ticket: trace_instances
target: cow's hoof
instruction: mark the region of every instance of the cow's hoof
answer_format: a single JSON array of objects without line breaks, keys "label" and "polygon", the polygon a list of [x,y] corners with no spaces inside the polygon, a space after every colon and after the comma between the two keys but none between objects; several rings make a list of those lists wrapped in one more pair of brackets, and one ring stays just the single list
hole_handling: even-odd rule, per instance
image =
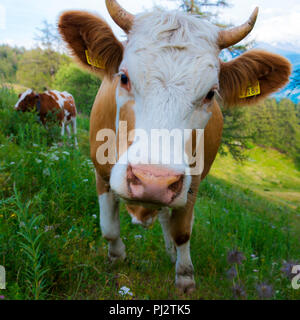
[{"label": "cow's hoof", "polygon": [[121,239],[119,238],[118,240],[109,242],[108,254],[109,260],[113,263],[118,262],[116,261],[121,261],[125,260],[126,257],[125,246]]},{"label": "cow's hoof", "polygon": [[121,261],[121,262],[125,260],[126,256],[126,253],[124,252],[118,255],[114,253],[110,252],[108,254],[109,261],[114,264],[115,263],[119,261]]},{"label": "cow's hoof", "polygon": [[176,287],[183,293],[188,294],[192,293],[195,289],[196,287],[194,279],[189,277],[178,277],[176,280]]}]

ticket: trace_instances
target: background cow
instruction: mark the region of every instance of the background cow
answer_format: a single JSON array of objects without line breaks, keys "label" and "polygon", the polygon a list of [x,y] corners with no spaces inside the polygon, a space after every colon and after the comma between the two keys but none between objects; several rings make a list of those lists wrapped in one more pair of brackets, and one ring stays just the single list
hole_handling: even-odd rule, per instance
[{"label": "background cow", "polygon": [[78,145],[76,136],[77,132],[76,119],[77,112],[74,99],[72,95],[66,91],[62,92],[59,92],[55,90],[50,90],[43,93],[36,94],[33,90],[29,89],[23,93],[19,95],[19,99],[15,105],[15,109],[19,110],[24,112],[32,110],[36,110],[39,116],[41,122],[45,125],[47,120],[47,115],[49,112],[55,114],[59,123],[61,127],[61,134],[64,135],[65,128],[70,136],[70,130],[69,125],[71,125],[75,136],[75,145]]},{"label": "background cow", "polygon": [[[112,18],[127,34],[127,41],[123,43],[117,40],[108,24],[101,18],[85,12],[71,11],[64,13],[59,19],[59,30],[74,55],[81,65],[103,78],[102,84],[97,96],[91,113],[90,126],[90,138],[91,156],[96,169],[96,176],[100,207],[100,223],[103,235],[109,242],[108,254],[111,260],[125,259],[125,247],[120,237],[120,229],[118,199],[120,197],[131,203],[129,209],[134,221],[147,225],[157,213],[163,229],[167,250],[176,262],[176,286],[186,292],[194,289],[195,284],[189,246],[193,220],[193,211],[199,184],[208,173],[217,153],[221,140],[223,121],[222,113],[216,99],[217,94],[223,105],[229,107],[253,104],[285,85],[288,81],[291,69],[288,61],[280,56],[259,50],[251,50],[228,62],[220,62],[219,55],[221,50],[237,43],[247,36],[254,26],[259,9],[255,9],[249,20],[242,25],[228,30],[223,30],[201,18],[181,12],[155,10],[134,16],[122,9],[115,0],[106,0],[106,4]],[[137,164],[129,161],[138,141],[134,139],[128,141],[129,148],[121,151],[117,143],[116,164],[103,164],[98,161],[99,151],[104,145],[109,147],[109,142],[100,138],[98,134],[103,129],[110,129],[115,132],[119,131],[120,120],[128,123],[128,133],[133,129],[142,129],[150,134],[151,129],[205,129],[204,150],[197,148],[195,141],[193,151],[204,156],[204,167],[202,173],[191,176],[185,173],[183,165],[149,164],[149,159],[146,155],[141,163]],[[250,84],[255,94],[244,95]],[[180,151],[176,145],[173,157]],[[194,130],[189,138],[194,140]],[[166,150],[160,149],[161,157]]]}]

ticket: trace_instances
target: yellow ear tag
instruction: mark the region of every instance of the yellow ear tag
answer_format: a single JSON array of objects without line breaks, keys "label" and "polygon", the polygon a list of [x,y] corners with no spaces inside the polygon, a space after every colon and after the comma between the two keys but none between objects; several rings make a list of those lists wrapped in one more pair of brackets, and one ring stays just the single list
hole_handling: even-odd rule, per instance
[{"label": "yellow ear tag", "polygon": [[259,81],[256,81],[258,82],[254,85],[249,85],[245,91],[246,92],[240,93],[242,94],[238,97],[240,98],[245,98],[255,96],[260,94],[261,93]]},{"label": "yellow ear tag", "polygon": [[100,62],[102,61],[93,61],[90,57],[88,53],[88,50],[85,50],[86,58],[89,65],[102,69],[105,69],[105,67],[103,63]]}]

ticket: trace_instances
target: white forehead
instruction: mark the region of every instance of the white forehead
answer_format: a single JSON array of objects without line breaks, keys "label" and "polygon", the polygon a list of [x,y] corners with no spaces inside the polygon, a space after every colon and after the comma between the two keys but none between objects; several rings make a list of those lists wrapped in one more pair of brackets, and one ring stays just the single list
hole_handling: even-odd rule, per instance
[{"label": "white forehead", "polygon": [[184,88],[189,91],[183,94],[194,96],[199,90],[207,91],[217,81],[218,69],[219,66],[218,59],[219,48],[216,46],[219,29],[218,27],[199,17],[176,11],[165,11],[157,10],[153,12],[141,14],[136,16],[133,28],[129,36],[129,40],[125,50],[124,59],[120,68],[127,68],[131,78],[145,95],[148,88],[153,93],[156,87],[160,91],[164,88],[175,91]]},{"label": "white forehead", "polygon": [[29,95],[34,91],[31,89],[29,89],[27,90],[21,94],[21,95],[15,106],[15,108],[19,108],[18,107],[21,101],[23,101],[27,95]]}]

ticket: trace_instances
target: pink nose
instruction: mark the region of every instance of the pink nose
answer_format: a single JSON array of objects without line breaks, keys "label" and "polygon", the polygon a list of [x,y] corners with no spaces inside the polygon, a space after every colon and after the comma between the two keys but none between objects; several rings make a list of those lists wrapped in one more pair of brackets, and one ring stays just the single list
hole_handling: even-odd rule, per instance
[{"label": "pink nose", "polygon": [[167,205],[171,203],[180,193],[182,189],[183,183],[183,175],[171,170],[163,168],[158,166],[152,165],[129,165],[127,169],[127,182],[130,195],[133,199],[145,201],[156,202]]}]

